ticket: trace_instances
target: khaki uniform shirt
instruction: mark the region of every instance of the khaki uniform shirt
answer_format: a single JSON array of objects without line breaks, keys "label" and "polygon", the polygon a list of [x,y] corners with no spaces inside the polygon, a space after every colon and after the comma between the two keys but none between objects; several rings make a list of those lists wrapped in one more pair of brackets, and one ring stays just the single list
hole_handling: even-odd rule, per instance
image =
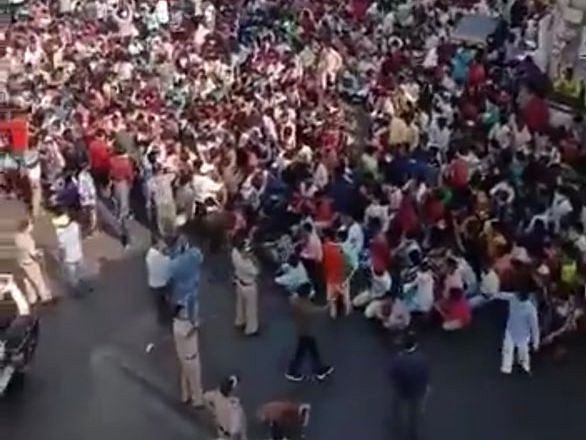
[{"label": "khaki uniform shirt", "polygon": [[173,334],[178,357],[182,360],[191,360],[197,357],[199,353],[198,334],[198,330],[192,331],[194,326],[190,321],[175,318],[173,321]]},{"label": "khaki uniform shirt", "polygon": [[233,249],[231,255],[232,262],[237,280],[242,284],[247,285],[255,283],[256,279],[258,275],[259,271],[257,267],[252,258],[248,257],[244,255],[237,249]]},{"label": "khaki uniform shirt", "polygon": [[246,421],[243,409],[238,398],[232,396],[226,397],[217,389],[204,393],[204,399],[205,403],[214,416],[218,432],[221,436],[220,438],[225,438],[242,440],[246,440]]}]

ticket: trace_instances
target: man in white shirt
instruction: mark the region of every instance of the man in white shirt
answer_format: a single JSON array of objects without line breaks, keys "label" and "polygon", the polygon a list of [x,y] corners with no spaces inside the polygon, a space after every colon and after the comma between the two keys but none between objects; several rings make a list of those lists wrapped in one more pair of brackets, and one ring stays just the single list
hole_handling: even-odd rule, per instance
[{"label": "man in white shirt", "polygon": [[167,304],[167,288],[170,277],[170,258],[164,252],[164,243],[153,240],[152,244],[147,253],[145,258],[148,280],[148,284],[151,292],[156,299],[159,323],[167,323],[167,316],[170,316]]},{"label": "man in white shirt", "polygon": [[442,117],[438,117],[433,120],[430,126],[428,136],[429,136],[428,147],[429,148],[433,147],[438,149],[440,152],[444,152],[448,149],[450,141],[451,136],[451,132],[447,124],[446,118]]},{"label": "man in white shirt", "polygon": [[154,175],[149,181],[150,187],[150,192],[155,206],[157,226],[159,233],[165,235],[171,232],[175,225],[177,212],[176,208],[175,199],[173,193],[173,182],[175,178],[174,174],[165,172],[158,163],[153,167]]},{"label": "man in white shirt", "polygon": [[423,261],[421,264],[417,273],[416,278],[412,283],[405,284],[403,288],[404,294],[407,298],[407,307],[410,311],[426,313],[430,312],[433,307],[434,301],[434,284],[435,286],[434,276],[427,262]]},{"label": "man in white shirt", "polygon": [[73,220],[66,214],[62,214],[55,217],[52,221],[55,228],[60,252],[61,259],[68,284],[75,293],[79,293],[79,289],[81,280],[81,274],[83,258],[83,254],[81,236],[79,224]]},{"label": "man in white shirt", "polygon": [[353,253],[352,258],[357,260],[364,247],[365,238],[364,237],[364,233],[360,224],[357,220],[346,214],[342,219],[347,229],[347,240],[346,238],[347,245],[344,249],[348,249]]},{"label": "man in white shirt", "polygon": [[354,307],[361,307],[366,306],[364,313],[365,317],[369,319],[372,319],[380,315],[380,310],[384,303],[384,296],[391,290],[392,284],[392,279],[387,270],[381,268],[377,268],[372,270],[372,274],[370,288],[357,295],[353,300],[352,303]]},{"label": "man in white shirt", "polygon": [[204,204],[207,199],[212,199],[216,202],[220,201],[221,196],[224,186],[221,182],[216,182],[211,176],[211,172],[215,169],[213,165],[203,163],[199,169],[199,173],[194,173],[192,180],[192,184],[194,192],[195,201],[200,204]]}]

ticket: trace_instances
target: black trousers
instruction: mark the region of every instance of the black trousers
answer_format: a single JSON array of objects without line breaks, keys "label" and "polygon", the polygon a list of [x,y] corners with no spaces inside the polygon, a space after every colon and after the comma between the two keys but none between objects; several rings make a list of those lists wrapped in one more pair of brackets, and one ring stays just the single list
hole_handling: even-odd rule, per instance
[{"label": "black trousers", "polygon": [[324,367],[322,363],[318,349],[316,340],[313,336],[303,335],[299,335],[297,341],[297,345],[295,353],[289,365],[288,374],[298,375],[301,366],[306,356],[310,357],[312,365],[312,371],[317,374],[323,371]]},{"label": "black trousers", "polygon": [[420,431],[422,417],[425,398],[424,396],[418,397],[406,397],[395,394],[393,398],[392,411],[393,409],[393,420],[394,430],[399,434],[398,438],[409,440],[420,440],[422,437]]},{"label": "black trousers", "polygon": [[172,322],[172,312],[169,304],[168,295],[168,290],[166,287],[158,288],[152,288],[151,286],[150,290],[155,302],[157,313],[157,320],[159,324],[163,325],[167,325]]}]

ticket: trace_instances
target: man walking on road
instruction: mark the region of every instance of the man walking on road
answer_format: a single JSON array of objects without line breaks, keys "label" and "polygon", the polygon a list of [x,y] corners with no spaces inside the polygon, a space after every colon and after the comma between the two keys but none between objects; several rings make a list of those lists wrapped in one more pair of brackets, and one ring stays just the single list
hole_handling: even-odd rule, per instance
[{"label": "man walking on road", "polygon": [[190,404],[195,408],[202,408],[204,403],[201,379],[201,366],[199,350],[199,329],[197,323],[192,320],[191,313],[182,305],[176,305],[173,321],[173,335],[180,366],[181,403]]},{"label": "man walking on road", "polygon": [[32,234],[33,225],[29,219],[25,219],[20,222],[17,233],[13,236],[17,252],[17,263],[24,276],[24,282],[25,290],[29,304],[34,304],[39,300],[43,303],[50,303],[53,299],[50,290],[47,285],[44,277],[40,262],[42,254],[36,247]]},{"label": "man walking on road", "polygon": [[244,328],[245,335],[252,336],[258,334],[258,296],[257,283],[256,279],[259,273],[258,266],[254,260],[250,247],[246,240],[242,237],[238,237],[235,241],[235,245],[231,253],[231,257],[235,275],[236,295],[236,309],[235,326],[238,328]]},{"label": "man walking on road", "polygon": [[302,363],[307,354],[311,357],[313,372],[318,380],[324,380],[334,371],[334,367],[325,365],[322,363],[314,334],[313,323],[315,316],[326,313],[330,306],[320,307],[316,306],[310,301],[309,296],[312,290],[311,284],[307,283],[300,287],[297,293],[290,298],[293,316],[297,333],[297,347],[293,358],[285,375],[287,379],[294,382],[298,382],[302,381],[304,377],[299,371]]},{"label": "man walking on road", "polygon": [[391,381],[394,389],[393,406],[393,419],[397,429],[404,430],[405,434],[404,438],[411,440],[421,439],[419,432],[420,428],[420,422],[429,388],[429,365],[423,353],[419,350],[417,342],[413,334],[407,334],[404,339],[402,349],[392,360],[390,370]]},{"label": "man walking on road", "polygon": [[147,270],[148,283],[151,293],[155,298],[157,309],[159,323],[165,324],[170,316],[169,303],[168,287],[170,275],[170,260],[169,256],[165,254],[163,243],[154,238],[145,258]]},{"label": "man walking on road", "polygon": [[55,228],[62,262],[64,266],[65,273],[69,286],[75,293],[79,293],[83,260],[83,253],[81,235],[79,224],[73,220],[66,214],[62,214],[56,216],[53,220],[53,224]]}]

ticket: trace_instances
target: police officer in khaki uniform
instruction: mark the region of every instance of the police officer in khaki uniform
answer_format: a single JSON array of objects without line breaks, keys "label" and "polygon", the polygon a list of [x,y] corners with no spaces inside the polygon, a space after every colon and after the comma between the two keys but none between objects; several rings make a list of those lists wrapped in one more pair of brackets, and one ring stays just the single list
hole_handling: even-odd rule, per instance
[{"label": "police officer in khaki uniform", "polygon": [[258,333],[258,296],[257,283],[256,279],[259,273],[258,266],[253,257],[249,243],[242,236],[235,238],[235,245],[232,251],[231,256],[235,274],[236,296],[236,308],[235,327],[244,327],[244,335],[251,336]]},{"label": "police officer in khaki uniform", "polygon": [[180,379],[181,389],[181,401],[184,403],[189,403],[196,408],[202,408],[204,403],[203,398],[203,391],[201,381],[201,368],[198,337],[199,337],[198,325],[190,320],[189,316],[184,306],[178,305],[176,308],[173,320],[173,335],[177,353],[180,364],[181,375]]},{"label": "police officer in khaki uniform", "polygon": [[24,276],[24,284],[27,297],[29,304],[34,304],[39,300],[43,303],[50,303],[53,299],[50,290],[45,280],[41,266],[40,261],[42,254],[36,247],[35,242],[32,236],[32,224],[29,219],[25,219],[20,222],[17,232],[14,237],[14,241],[17,253],[17,263]]},{"label": "police officer in khaki uniform", "polygon": [[216,425],[218,440],[247,440],[246,429],[246,418],[239,399],[233,395],[235,389],[238,383],[238,379],[235,375],[224,379],[218,388],[207,392],[204,395],[205,404],[212,414],[214,418]]}]

